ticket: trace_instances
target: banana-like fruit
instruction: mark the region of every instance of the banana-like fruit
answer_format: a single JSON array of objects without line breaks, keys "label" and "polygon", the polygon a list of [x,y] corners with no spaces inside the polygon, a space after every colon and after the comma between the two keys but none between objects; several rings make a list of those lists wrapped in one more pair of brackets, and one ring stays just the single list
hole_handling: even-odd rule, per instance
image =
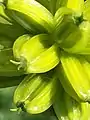
[{"label": "banana-like fruit", "polygon": [[80,12],[81,13],[83,11],[84,7],[84,0],[74,0],[74,2],[71,0],[67,0],[67,7],[72,9],[73,10],[78,13]]},{"label": "banana-like fruit", "polygon": [[59,8],[55,14],[54,18],[55,24],[55,29],[53,33],[54,39],[57,44],[62,48],[64,49],[68,49],[72,47],[77,42],[77,38],[80,39],[81,33],[77,25],[77,24],[81,24],[79,23],[80,21],[76,19],[76,16],[72,10],[72,9],[64,7],[60,7],[62,8]]},{"label": "banana-like fruit", "polygon": [[90,112],[89,114],[90,108],[90,104],[87,102],[82,102],[81,104],[80,102],[81,112],[81,119],[79,120],[90,120]]},{"label": "banana-like fruit", "polygon": [[90,81],[90,61],[86,60],[88,59],[83,59],[82,63],[81,63],[83,68],[89,79]]},{"label": "banana-like fruit", "polygon": [[59,86],[58,84],[59,88],[58,86],[58,93],[57,91],[55,102],[53,103],[53,107],[55,112],[58,119],[59,120],[89,120],[90,118],[89,112],[90,110],[90,104],[87,102],[78,102],[70,96],[69,97],[69,93],[68,95],[64,90],[61,85]]},{"label": "banana-like fruit", "polygon": [[[48,71],[54,68],[59,62],[59,49],[57,45],[56,44],[52,45],[51,44],[49,40],[50,39],[48,35],[46,34],[40,34],[38,35],[37,35],[33,37],[29,36],[31,35],[26,35],[22,36],[16,40],[13,46],[13,52],[14,56],[19,62],[21,67],[23,67],[25,72],[28,73],[43,73]],[[26,43],[25,41],[26,39]]]},{"label": "banana-like fruit", "polygon": [[[79,15],[75,14],[75,12],[68,8],[62,7],[60,8],[59,8],[55,14],[54,18],[55,24],[56,28],[55,26],[55,31],[53,32],[54,36],[55,42],[57,42],[61,48],[65,50],[65,51],[70,53],[81,54],[85,55],[90,54],[90,42],[89,38],[90,26],[90,21],[86,21],[82,20],[84,19],[82,15],[83,14]],[[69,29],[66,29],[67,28]]]},{"label": "banana-like fruit", "polygon": [[14,102],[17,106],[19,108],[23,109],[29,113],[32,114],[37,114],[43,112],[49,108],[52,104],[55,98],[55,96],[57,88],[57,81],[58,83],[57,79],[55,75],[53,76],[52,76],[47,73],[43,74],[37,74],[33,76],[33,75],[30,76],[25,78],[24,81],[22,81],[16,90],[14,96]]},{"label": "banana-like fruit", "polygon": [[86,20],[90,21],[90,14],[89,16],[90,10],[90,0],[86,0],[84,3],[84,5],[83,16],[84,20]]},{"label": "banana-like fruit", "polygon": [[59,65],[57,69],[59,78],[66,92],[71,96],[78,101],[90,101],[90,80],[84,69],[83,65],[82,67],[82,62],[84,62],[83,57],[81,56],[77,56],[65,53],[66,52],[62,52],[61,59],[60,57],[61,63],[60,65]]},{"label": "banana-like fruit", "polygon": [[68,114],[69,120],[82,120],[80,119],[81,117],[81,108],[80,103],[79,103],[70,96],[64,91],[64,103],[66,107]]},{"label": "banana-like fruit", "polygon": [[64,99],[65,103],[68,113],[69,120],[90,120],[90,115],[89,113],[90,109],[90,104],[87,102],[81,102],[79,103],[76,101],[65,92],[64,93]]},{"label": "banana-like fruit", "polygon": [[9,12],[7,12],[5,7],[1,2],[0,5],[0,29],[1,27],[0,31],[0,35],[2,35],[8,37],[13,41],[18,37],[24,34],[25,32],[26,34],[26,30],[14,20],[11,18],[9,14],[6,14]]},{"label": "banana-like fruit", "polygon": [[56,12],[54,18],[55,24],[55,28],[56,28],[60,25],[63,20],[65,15],[71,15],[73,11],[69,8],[64,7],[60,7]]},{"label": "banana-like fruit", "polygon": [[56,94],[55,100],[53,104],[53,107],[56,115],[58,119],[59,120],[69,120],[68,114],[64,100],[64,96],[63,95],[64,92],[62,87],[59,82],[58,86],[58,90]]},{"label": "banana-like fruit", "polygon": [[39,55],[39,56],[34,59],[34,61],[32,61],[29,65],[28,63],[27,71],[29,71],[30,73],[30,71],[34,73],[38,73],[36,72],[40,73],[43,72],[41,73],[45,72],[49,71],[49,70],[54,68],[59,62],[58,49],[56,45],[54,45],[52,46],[44,52]]},{"label": "banana-like fruit", "polygon": [[42,82],[42,76],[34,74],[30,74],[29,76],[28,74],[18,86],[15,91],[14,96],[14,102],[18,108],[24,101],[25,103],[25,100],[27,100],[29,96],[33,94],[37,89],[38,91],[38,89],[42,84],[43,80]]},{"label": "banana-like fruit", "polygon": [[53,31],[54,27],[54,23],[52,14],[42,5],[38,2],[34,0],[29,0],[23,1],[25,0],[20,1],[16,0],[8,0],[7,4],[7,8],[10,10],[12,15],[17,21],[18,22],[24,27],[28,30],[33,33],[38,33],[47,32],[51,33]]},{"label": "banana-like fruit", "polygon": [[13,55],[17,57],[16,58],[18,61],[20,58],[20,52],[22,47],[24,43],[28,41],[30,38],[31,40],[31,35],[26,34],[21,36],[16,40],[15,41],[13,45]]},{"label": "banana-like fruit", "polygon": [[[64,48],[65,51],[72,53],[80,54],[87,55],[89,54],[90,56],[90,41],[89,37],[90,31],[90,22],[88,21],[83,21],[79,26],[80,35],[77,39],[75,44],[69,48]],[[74,36],[72,35],[72,39]],[[71,36],[69,36],[70,40],[71,38],[70,39]]]}]

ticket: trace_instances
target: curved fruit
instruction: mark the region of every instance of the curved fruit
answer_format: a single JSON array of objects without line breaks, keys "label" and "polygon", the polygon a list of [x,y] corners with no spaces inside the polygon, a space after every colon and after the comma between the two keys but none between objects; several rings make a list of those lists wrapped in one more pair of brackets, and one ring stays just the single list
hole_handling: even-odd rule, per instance
[{"label": "curved fruit", "polygon": [[28,113],[35,114],[37,114],[43,112],[49,108],[52,104],[55,98],[56,91],[57,87],[57,81],[56,77],[53,77],[48,79],[48,77],[44,78],[48,80],[46,84],[47,85],[43,85],[41,86],[42,88],[43,89],[39,88],[37,92],[39,93],[35,96],[37,97],[34,96],[32,100],[28,99],[25,101],[25,103],[24,107]]},{"label": "curved fruit", "polygon": [[82,120],[80,119],[81,117],[81,108],[80,103],[79,103],[70,96],[65,92],[64,93],[64,103],[66,107],[68,114],[69,120]]},{"label": "curved fruit", "polygon": [[83,16],[84,20],[86,20],[90,21],[90,14],[89,16],[90,10],[90,1],[88,0],[86,0],[84,4]]},{"label": "curved fruit", "polygon": [[25,102],[26,98],[27,100],[29,96],[33,94],[33,92],[37,90],[42,84],[42,77],[39,75],[34,74],[30,74],[29,76],[28,74],[18,86],[15,91],[14,96],[14,103],[15,103],[17,107],[24,102]]},{"label": "curved fruit", "polygon": [[14,96],[14,102],[19,109],[21,108],[21,109],[26,111],[31,114],[37,114],[43,112],[49,108],[52,104],[54,100],[57,87],[57,81],[56,76],[53,76],[53,77],[48,73],[44,73],[46,74],[39,74],[33,75],[33,73],[30,77],[30,75],[25,78],[24,81],[22,81],[16,90]]},{"label": "curved fruit", "polygon": [[90,104],[87,102],[83,102],[80,104],[81,108],[81,120],[89,120],[90,118],[90,112],[89,114],[90,108]]},{"label": "curved fruit", "polygon": [[28,66],[27,69],[28,72],[39,73],[43,73],[48,71],[54,68],[59,62],[59,53],[58,55],[59,50],[58,52],[58,47],[56,45],[52,45],[51,47],[42,53],[38,56],[32,61],[30,61],[32,62],[27,65]]},{"label": "curved fruit", "polygon": [[31,40],[31,35],[26,34],[24,35],[23,35],[18,38],[17,37],[17,41],[16,39],[13,45],[13,54],[16,58],[17,59],[19,60],[20,58],[20,51],[24,43],[28,41],[30,38]]},{"label": "curved fruit", "polygon": [[78,13],[83,11],[84,5],[84,0],[74,0],[74,3],[72,0],[68,0],[67,3],[67,7],[72,9],[73,10]]},{"label": "curved fruit", "polygon": [[15,58],[19,61],[20,61],[19,64],[20,62],[20,67],[24,68],[24,71],[27,73],[41,73],[46,72],[54,68],[59,62],[59,49],[56,44],[52,45],[51,44],[49,39],[51,38],[46,34],[40,34],[38,35],[37,35],[31,38],[30,35],[25,35],[18,38],[15,42],[13,48],[13,53]]},{"label": "curved fruit", "polygon": [[54,18],[55,24],[55,28],[56,28],[60,25],[63,20],[65,15],[71,15],[72,14],[72,10],[68,8],[64,7],[60,7],[56,12]]},{"label": "curved fruit", "polygon": [[73,55],[67,54],[63,52],[61,58],[60,57],[61,63],[58,67],[58,75],[61,82],[66,92],[71,96],[78,101],[90,101],[90,81],[89,81],[90,79],[85,72],[84,67],[83,68],[82,64],[84,61],[83,57],[79,56],[75,56]]},{"label": "curved fruit", "polygon": [[68,49],[72,47],[77,41],[77,37],[79,40],[81,36],[81,33],[78,27],[78,24],[80,24],[80,20],[79,22],[78,17],[82,17],[81,16],[77,16],[77,18],[73,11],[69,8],[64,7],[60,7],[62,8],[59,8],[55,14],[54,18],[55,24],[55,29],[52,35],[54,35],[54,39],[55,41],[61,48],[66,49],[66,48]]},{"label": "curved fruit", "polygon": [[69,120],[68,115],[68,113],[65,105],[63,93],[64,93],[62,86],[61,86],[59,82],[58,86],[58,90],[56,94],[55,100],[53,104],[53,107],[56,115],[58,119],[59,120]]},{"label": "curved fruit", "polygon": [[10,10],[12,15],[17,21],[18,22],[24,27],[28,30],[29,30],[34,33],[38,33],[47,32],[51,33],[52,32],[54,28],[53,17],[51,13],[43,6],[41,4],[34,0],[24,0],[20,1],[16,0],[8,0],[7,4],[7,8]]},{"label": "curved fruit", "polygon": [[[80,35],[77,39],[76,43],[70,48],[64,48],[64,50],[68,52],[77,54],[81,54],[85,55],[90,54],[90,41],[89,37],[90,31],[90,22],[88,21],[84,21],[79,25]],[[72,37],[74,37],[73,34]]]}]

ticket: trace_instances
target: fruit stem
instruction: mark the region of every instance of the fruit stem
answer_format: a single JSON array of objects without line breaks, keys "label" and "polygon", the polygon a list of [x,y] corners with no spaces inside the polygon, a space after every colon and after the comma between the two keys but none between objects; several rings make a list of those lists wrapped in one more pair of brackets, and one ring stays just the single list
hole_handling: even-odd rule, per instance
[{"label": "fruit stem", "polygon": [[22,62],[13,61],[15,60],[10,60],[10,62],[16,65],[20,65],[21,63]]}]

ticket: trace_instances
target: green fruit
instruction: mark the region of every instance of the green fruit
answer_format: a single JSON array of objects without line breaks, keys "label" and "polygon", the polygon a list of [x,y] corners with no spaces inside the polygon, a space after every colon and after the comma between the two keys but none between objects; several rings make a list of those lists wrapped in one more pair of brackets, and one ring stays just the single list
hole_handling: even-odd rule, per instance
[{"label": "green fruit", "polygon": [[15,91],[14,96],[14,103],[15,103],[17,107],[22,103],[26,101],[24,100],[27,100],[29,96],[33,94],[33,92],[37,90],[42,84],[42,77],[39,75],[34,74],[30,74],[29,76],[28,74],[18,86]]},{"label": "green fruit", "polygon": [[81,109],[81,119],[79,120],[89,120],[90,118],[90,112],[89,114],[90,108],[90,104],[87,102],[82,102],[84,103],[80,103]]},{"label": "green fruit", "polygon": [[83,11],[84,5],[84,0],[74,0],[74,3],[72,0],[68,0],[67,3],[67,7],[70,8],[76,12],[78,12],[78,13]]},{"label": "green fruit", "polygon": [[72,10],[68,8],[64,7],[60,7],[56,12],[54,17],[55,25],[55,33],[59,32],[56,30],[60,29],[60,26],[64,18],[64,16],[69,15],[73,14],[72,13]]},{"label": "green fruit", "polygon": [[53,17],[51,13],[43,6],[41,4],[34,0],[29,0],[23,1],[25,0],[20,1],[16,0],[8,0],[7,4],[7,8],[11,11],[11,13],[14,18],[15,19],[24,27],[28,30],[33,33],[42,33],[46,32],[50,33],[52,32],[54,28]]},{"label": "green fruit", "polygon": [[47,81],[48,80],[46,85],[43,85],[42,89],[40,88],[38,89],[38,93],[35,98],[35,95],[34,98],[32,100],[28,99],[26,100],[24,104],[25,104],[24,107],[28,113],[35,114],[37,114],[43,112],[49,108],[52,104],[55,98],[56,91],[57,87],[57,81],[56,77],[49,78],[49,80],[46,76]]},{"label": "green fruit", "polygon": [[68,112],[68,114],[69,120],[80,120],[81,116],[81,111],[80,107],[81,109],[80,103],[79,103],[70,96],[65,92],[64,93],[64,101],[66,108]]},{"label": "green fruit", "polygon": [[21,35],[18,39],[17,37],[17,41],[16,39],[13,45],[13,54],[16,58],[18,61],[20,58],[20,52],[22,47],[24,43],[28,41],[30,38],[31,40],[31,36],[27,34],[26,34],[22,36]]},{"label": "green fruit", "polygon": [[[70,48],[64,48],[64,50],[71,53],[80,54],[86,55],[90,54],[90,38],[89,40],[90,37],[89,36],[90,32],[89,34],[90,30],[90,22],[88,21],[83,21],[79,26],[80,35],[79,36],[77,39],[76,43]],[[74,35],[73,35],[69,37],[71,39],[70,37],[74,37]]]},{"label": "green fruit", "polygon": [[86,61],[84,60],[83,56],[76,56],[69,54],[63,52],[61,58],[60,57],[61,63],[58,67],[57,69],[59,78],[66,92],[71,96],[78,101],[90,101],[90,80],[89,82],[90,78],[87,75],[82,64]]},{"label": "green fruit", "polygon": [[[20,61],[19,64],[20,62],[20,67],[24,68],[24,71],[27,73],[43,73],[48,71],[54,68],[59,62],[59,50],[56,44],[52,45],[51,44],[49,40],[50,38],[50,36],[46,34],[40,34],[38,35],[37,35],[31,38],[31,36],[29,35],[25,35],[18,38],[15,42],[13,46],[13,53],[15,58],[19,61]],[[13,63],[15,63],[14,61]]]},{"label": "green fruit", "polygon": [[90,21],[90,14],[89,16],[90,10],[90,1],[88,0],[86,0],[84,4],[83,17],[84,19]]},{"label": "green fruit", "polygon": [[20,84],[17,88],[14,94],[14,102],[18,108],[19,109],[25,110],[26,111],[31,114],[37,114],[43,112],[49,108],[52,104],[54,100],[56,91],[57,89],[57,82],[58,82],[55,75],[51,76],[52,75],[51,73],[49,74],[50,73],[46,73],[44,74],[28,75]]},{"label": "green fruit", "polygon": [[55,100],[53,104],[53,107],[56,115],[58,119],[59,120],[69,120],[68,115],[68,114],[64,100],[64,96],[63,95],[64,91],[60,83],[58,85],[58,90],[56,94]]}]

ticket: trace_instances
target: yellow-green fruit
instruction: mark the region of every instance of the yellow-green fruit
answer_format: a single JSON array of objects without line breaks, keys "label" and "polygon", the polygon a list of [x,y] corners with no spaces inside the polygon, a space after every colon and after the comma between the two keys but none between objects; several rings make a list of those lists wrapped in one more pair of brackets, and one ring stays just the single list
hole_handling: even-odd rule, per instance
[{"label": "yellow-green fruit", "polygon": [[25,72],[28,73],[43,73],[48,71],[54,68],[59,62],[59,49],[57,45],[56,44],[52,45],[50,40],[51,40],[49,35],[45,34],[38,34],[40,35],[36,35],[31,38],[30,35],[25,35],[18,38],[15,42],[13,48],[13,52],[14,56],[19,62],[21,67],[23,67]]},{"label": "yellow-green fruit", "polygon": [[10,11],[12,15],[17,21],[18,22],[24,27],[28,30],[33,33],[42,33],[46,32],[51,33],[53,31],[54,27],[54,23],[52,14],[42,5],[38,2],[34,0],[20,0],[22,1],[14,0],[8,0],[7,5],[7,7]]},{"label": "yellow-green fruit", "polygon": [[[90,22],[88,21],[83,21],[79,26],[79,30],[80,34],[79,35],[81,36],[77,37],[76,43],[70,48],[64,48],[64,50],[71,53],[80,54],[86,55],[90,54],[90,36],[89,38],[90,30]],[[71,36],[74,37],[74,35]]]},{"label": "yellow-green fruit", "polygon": [[69,120],[82,120],[80,119],[81,117],[81,107],[79,102],[78,102],[70,96],[64,91],[64,103],[66,107],[68,114]]},{"label": "yellow-green fruit", "polygon": [[84,4],[83,17],[84,19],[90,21],[90,0],[86,0]]},{"label": "yellow-green fruit", "polygon": [[67,3],[67,7],[72,9],[73,10],[78,13],[83,11],[84,5],[84,0],[74,0],[74,3],[72,0],[68,0]]},{"label": "yellow-green fruit", "polygon": [[29,75],[24,79],[17,88],[14,94],[14,102],[18,108],[22,108],[21,109],[26,111],[31,114],[37,114],[43,112],[49,108],[52,104],[55,98],[56,90],[57,90],[57,86],[58,82],[56,76],[51,74],[53,74],[52,71],[49,75],[49,73],[41,74],[31,75],[31,76]]},{"label": "yellow-green fruit", "polygon": [[58,86],[58,90],[56,94],[55,100],[53,104],[53,107],[56,115],[58,119],[59,120],[69,120],[68,114],[64,100],[64,95],[63,97],[64,91],[61,85],[60,84],[59,82]]},{"label": "yellow-green fruit", "polygon": [[85,62],[83,57],[79,56],[79,57],[74,55],[68,54],[63,52],[61,58],[60,57],[61,63],[58,67],[57,69],[59,78],[66,92],[71,96],[78,101],[90,101],[90,79],[86,73],[84,68],[82,64]]}]

